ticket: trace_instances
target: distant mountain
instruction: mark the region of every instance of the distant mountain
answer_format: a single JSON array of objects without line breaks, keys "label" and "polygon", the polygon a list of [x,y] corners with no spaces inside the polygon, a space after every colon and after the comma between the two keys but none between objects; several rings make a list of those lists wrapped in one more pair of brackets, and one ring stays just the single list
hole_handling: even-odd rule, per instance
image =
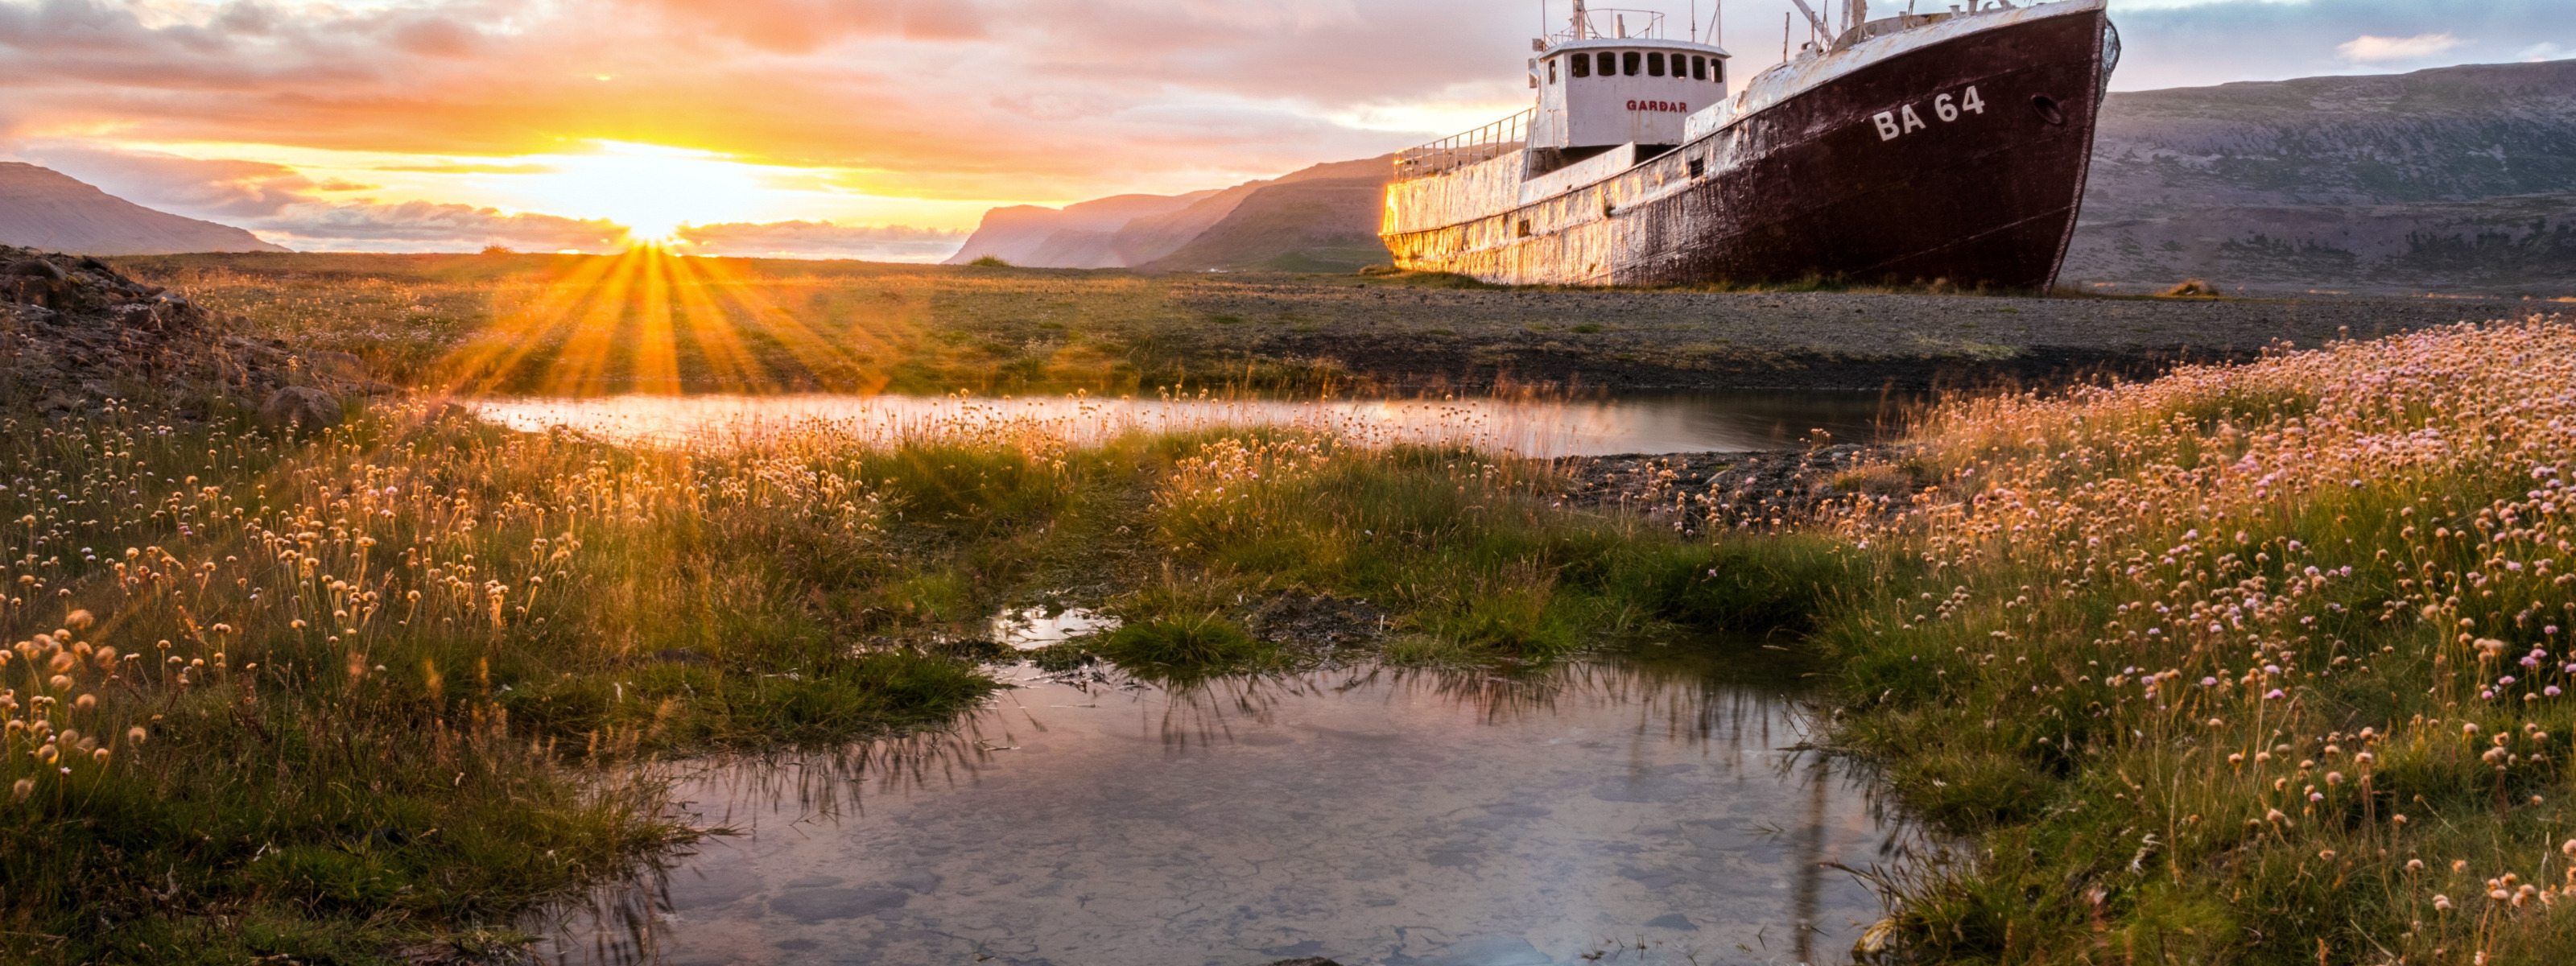
[{"label": "distant mountain", "polygon": [[211,252],[289,251],[261,240],[246,230],[157,211],[111,196],[97,188],[50,169],[26,163],[0,162],[0,244],[88,255],[133,255]]},{"label": "distant mountain", "polygon": [[997,257],[1016,265],[1086,268],[1121,267],[1131,263],[1110,246],[1112,236],[1134,219],[1171,213],[1219,192],[1216,188],[1182,195],[1167,196],[1136,194],[1112,196],[1053,209],[1029,204],[990,209],[959,252],[946,263],[963,264],[983,257]]},{"label": "distant mountain", "polygon": [[1293,271],[1353,271],[1366,265],[1392,262],[1392,256],[1378,236],[1385,188],[1393,169],[1391,156],[1317,166],[1246,191],[1223,215],[1180,246],[1147,265],[1154,269],[1192,271],[1212,269],[1259,268]]},{"label": "distant mountain", "polygon": [[2158,286],[2197,276],[2225,286],[2399,291],[2453,288],[2568,294],[2576,285],[2576,61],[2440,68],[2399,75],[2329,77],[2112,94],[2104,106],[2081,222],[2062,279]]},{"label": "distant mountain", "polygon": [[1051,209],[1033,205],[992,209],[950,264],[960,264],[989,255],[1023,266],[1084,268],[1135,267],[1163,270],[1269,267],[1302,270],[1347,271],[1391,258],[1375,235],[1384,185],[1392,173],[1392,157],[1316,165],[1276,179],[1175,196],[1123,195]]}]

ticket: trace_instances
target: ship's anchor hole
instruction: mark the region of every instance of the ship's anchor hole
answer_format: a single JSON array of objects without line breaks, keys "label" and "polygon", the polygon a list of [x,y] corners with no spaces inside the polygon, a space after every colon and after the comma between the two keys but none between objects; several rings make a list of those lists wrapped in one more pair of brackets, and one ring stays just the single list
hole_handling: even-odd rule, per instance
[{"label": "ship's anchor hole", "polygon": [[2042,120],[2051,125],[2062,126],[2066,123],[2065,113],[2057,101],[2049,96],[2043,94],[2032,96],[2031,103]]}]

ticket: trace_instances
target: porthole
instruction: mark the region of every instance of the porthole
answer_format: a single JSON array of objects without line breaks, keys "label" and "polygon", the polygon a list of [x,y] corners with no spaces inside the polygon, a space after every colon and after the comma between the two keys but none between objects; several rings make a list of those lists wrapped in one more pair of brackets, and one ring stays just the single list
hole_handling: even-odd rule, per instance
[{"label": "porthole", "polygon": [[2031,103],[2041,119],[2050,125],[2063,126],[2067,121],[2064,111],[2056,100],[2044,94],[2032,96]]}]

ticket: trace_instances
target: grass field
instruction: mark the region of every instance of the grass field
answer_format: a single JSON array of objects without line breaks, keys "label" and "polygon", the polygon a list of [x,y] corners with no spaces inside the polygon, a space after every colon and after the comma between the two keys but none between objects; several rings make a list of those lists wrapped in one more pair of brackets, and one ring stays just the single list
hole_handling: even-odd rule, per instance
[{"label": "grass field", "polygon": [[2565,477],[2576,465],[2576,330],[2556,320],[2457,328],[2282,356],[2248,367],[2187,370],[2155,383],[2053,398],[2009,397],[1945,407],[1920,431],[1916,470],[1944,482],[1914,504],[1854,513],[1841,530],[1879,555],[1882,579],[1852,588],[1818,642],[1843,668],[1842,744],[1880,760],[1903,799],[1961,839],[1948,861],[1887,872],[1903,907],[1871,938],[1904,960],[1940,962],[2249,963],[2557,963],[2576,958],[2576,927],[2555,905],[2576,902],[2576,833],[2566,761],[2576,723],[2576,586],[2576,496]]},{"label": "grass field", "polygon": [[2462,303],[2436,300],[2007,298],[1794,285],[1772,290],[1690,291],[1499,289],[1441,275],[1184,274],[669,257],[646,251],[620,256],[281,254],[159,256],[118,259],[123,269],[240,317],[244,328],[306,347],[356,353],[387,381],[472,392],[563,395],[672,392],[1151,393],[1165,386],[1311,392],[1519,383],[1578,387],[1878,389],[2065,379],[2103,370],[2149,376],[2180,359],[2247,360],[2278,340],[2309,346],[2340,336],[2370,337],[2456,321],[2469,314]]}]

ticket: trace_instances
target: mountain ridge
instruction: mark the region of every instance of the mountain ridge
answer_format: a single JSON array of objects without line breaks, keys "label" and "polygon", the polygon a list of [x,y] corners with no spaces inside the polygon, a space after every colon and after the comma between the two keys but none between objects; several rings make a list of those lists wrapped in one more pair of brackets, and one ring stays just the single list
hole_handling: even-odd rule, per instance
[{"label": "mountain ridge", "polygon": [[[1352,194],[1360,187],[1379,192],[1392,173],[1392,155],[1374,158],[1316,164],[1282,176],[1180,195],[1124,195],[1081,202],[1058,209],[1022,205],[992,209],[949,264],[963,264],[988,256],[1026,267],[1192,270],[1241,267],[1282,259],[1345,271],[1388,259],[1383,246],[1375,242],[1377,196],[1365,198],[1365,246],[1350,237],[1354,216]],[[1270,237],[1263,233],[1281,227],[1279,211],[1303,207],[1315,224],[1331,226],[1319,232],[1299,223],[1288,236]],[[1249,201],[1256,215],[1236,216]],[[1123,198],[1119,206],[1096,207]]]},{"label": "mountain ridge", "polygon": [[172,254],[196,252],[284,252],[290,249],[263,241],[244,229],[163,212],[129,202],[52,169],[22,162],[0,162],[0,244],[99,256]]}]

